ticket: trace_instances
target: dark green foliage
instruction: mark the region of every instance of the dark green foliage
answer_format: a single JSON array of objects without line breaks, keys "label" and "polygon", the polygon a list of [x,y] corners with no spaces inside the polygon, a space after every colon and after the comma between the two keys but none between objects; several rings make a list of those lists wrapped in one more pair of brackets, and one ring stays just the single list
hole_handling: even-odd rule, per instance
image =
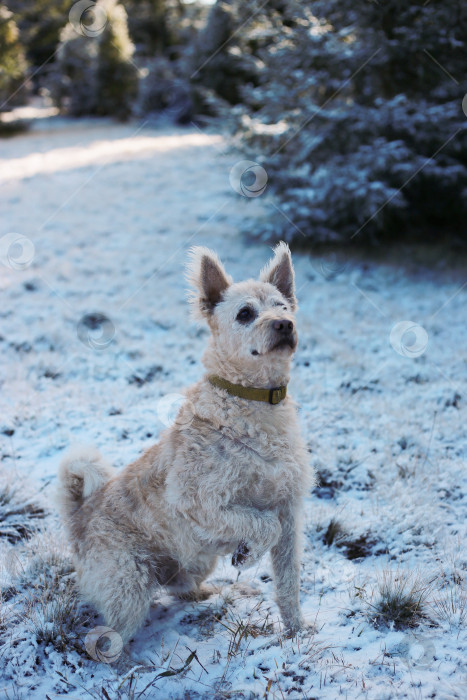
[{"label": "dark green foliage", "polygon": [[267,4],[262,10],[256,0],[241,3],[242,13],[255,17],[244,25],[234,24],[235,34],[221,51],[226,56],[240,49],[243,61],[256,59],[257,78],[240,89],[243,105],[236,108],[237,132],[242,136],[249,159],[260,161],[269,173],[269,191],[275,195],[286,217],[278,217],[262,235],[314,242],[358,243],[391,240],[402,236],[437,241],[448,235],[466,240],[467,190],[467,118],[461,107],[466,90],[464,65],[467,34],[467,5],[456,0],[439,3],[418,0],[409,3],[393,0],[383,3],[355,3],[339,0]]},{"label": "dark green foliage", "polygon": [[19,39],[19,33],[12,13],[4,6],[0,6],[0,111],[10,108],[24,100],[25,90],[21,90],[21,86],[25,79],[26,65],[22,46]]},{"label": "dark green foliage", "polygon": [[258,76],[257,62],[251,51],[243,52],[240,46],[231,41],[231,37],[244,22],[241,4],[235,3],[231,0],[224,0],[215,4],[211,11],[206,26],[197,38],[193,60],[192,82],[196,86],[201,86],[212,91],[232,105],[241,101],[241,90],[244,85],[250,83],[256,84]]},{"label": "dark green foliage", "polygon": [[99,47],[97,39],[79,35],[69,23],[62,31],[55,69],[51,75],[50,86],[51,92],[55,102],[66,112],[75,116],[80,116],[97,113],[97,68]]},{"label": "dark green foliage", "polygon": [[[199,86],[190,84],[190,75],[194,72],[195,55],[197,51],[197,38],[204,27],[209,10],[207,6],[194,3],[186,5],[169,0],[165,0],[164,33],[164,44],[153,45],[149,42],[136,44],[136,56],[144,66],[140,78],[140,87],[137,112],[140,116],[161,112],[178,123],[186,123],[191,121],[196,113],[206,112],[206,108],[199,108],[204,102],[201,93],[204,89],[197,90]],[[131,14],[129,22],[131,32],[133,19]]]},{"label": "dark green foliage", "polygon": [[136,98],[138,89],[138,71],[132,60],[134,48],[128,33],[125,8],[115,0],[98,0],[96,7],[105,19],[105,28],[94,36],[83,35],[69,22],[62,31],[54,79],[51,82],[52,93],[56,101],[65,111],[76,116],[88,114],[95,115],[109,115],[123,120],[131,114],[133,102]]},{"label": "dark green foliage", "polygon": [[192,119],[193,111],[193,103],[189,84],[180,73],[180,66],[178,62],[171,61],[164,55],[151,60],[146,67],[145,74],[140,81],[138,110],[141,115],[145,115],[163,112],[177,123],[187,123]]},{"label": "dark green foliage", "polygon": [[60,32],[67,22],[69,11],[73,3],[69,0],[10,0],[9,8],[13,11],[20,30],[23,44],[27,50],[27,56],[31,65],[38,67],[52,58],[58,46]]},{"label": "dark green foliage", "polygon": [[99,48],[97,66],[97,115],[111,115],[123,119],[129,116],[138,91],[138,77],[137,70],[132,61],[134,48],[128,33],[126,10],[114,0],[101,0],[106,11],[108,20],[105,28],[99,39]]},{"label": "dark green foliage", "polygon": [[150,56],[164,52],[168,47],[176,42],[176,37],[172,27],[168,21],[168,4],[167,0],[128,0],[124,3],[128,16],[128,24],[131,37],[136,46],[144,53]]}]

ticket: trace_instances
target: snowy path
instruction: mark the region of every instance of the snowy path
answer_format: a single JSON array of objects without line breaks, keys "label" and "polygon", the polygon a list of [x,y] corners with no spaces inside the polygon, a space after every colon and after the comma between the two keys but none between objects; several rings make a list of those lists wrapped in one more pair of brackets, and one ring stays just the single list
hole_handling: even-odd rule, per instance
[{"label": "snowy path", "polygon": [[[430,271],[410,258],[404,266],[294,254],[298,285],[300,340],[290,390],[300,404],[303,427],[323,484],[308,500],[301,601],[308,621],[315,621],[318,632],[299,641],[279,640],[269,561],[239,577],[225,560],[212,578],[220,593],[204,604],[181,604],[164,597],[133,646],[136,658],[152,659],[159,672],[135,674],[139,693],[165,668],[182,668],[192,649],[198,654],[178,675],[154,680],[142,698],[257,697],[327,698],[465,697],[465,624],[459,624],[460,606],[445,620],[436,601],[454,593],[465,606],[466,550],[467,364],[466,271],[437,265]],[[259,227],[268,210],[267,195],[250,200],[235,194],[229,183],[230,167],[242,157],[228,152],[222,138],[195,130],[154,129],[107,123],[58,121],[60,126],[0,142],[1,259],[8,232],[27,236],[22,265],[19,248],[10,249],[10,263],[0,265],[0,450],[2,483],[21,483],[48,508],[61,451],[73,441],[93,442],[120,468],[155,441],[184,387],[199,378],[206,335],[189,317],[183,268],[188,247],[196,243],[216,248],[235,279],[255,275],[270,256],[267,246],[247,243],[238,231]],[[0,697],[11,697],[14,683],[23,687],[21,698],[42,698],[69,691],[68,697],[94,697],[118,697],[112,667],[94,662],[70,646],[63,654],[51,642],[37,641],[31,618],[14,615],[31,573],[16,579],[16,591],[0,609]],[[424,580],[436,577],[424,620],[414,633],[373,627],[368,614],[378,595],[373,590],[384,568],[417,569]],[[0,539],[0,552],[8,563],[2,574],[7,591],[12,578],[12,550],[29,572],[49,535],[37,535],[26,548]],[[254,634],[228,647],[240,619],[263,624],[267,610],[276,630],[252,628]],[[323,537],[333,516],[348,533],[338,547],[324,544]],[[96,313],[109,319],[100,336]],[[50,533],[57,529],[53,514],[48,519]],[[419,325],[404,332],[403,320]]]}]

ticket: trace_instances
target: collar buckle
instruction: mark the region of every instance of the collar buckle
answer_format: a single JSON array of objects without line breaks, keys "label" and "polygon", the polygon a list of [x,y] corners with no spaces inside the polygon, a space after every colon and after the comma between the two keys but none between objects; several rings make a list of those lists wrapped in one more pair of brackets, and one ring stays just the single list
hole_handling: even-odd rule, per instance
[{"label": "collar buckle", "polygon": [[269,398],[268,400],[270,404],[274,405],[278,404],[282,400],[283,396],[282,397],[283,392],[282,388],[278,387],[280,388],[274,388],[270,389],[269,394]]}]

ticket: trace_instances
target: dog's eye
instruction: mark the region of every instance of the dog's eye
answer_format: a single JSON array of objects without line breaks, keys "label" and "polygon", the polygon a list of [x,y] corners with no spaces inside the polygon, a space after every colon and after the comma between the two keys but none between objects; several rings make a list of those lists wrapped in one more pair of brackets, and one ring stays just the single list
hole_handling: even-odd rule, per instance
[{"label": "dog's eye", "polygon": [[239,322],[243,323],[247,323],[253,319],[254,315],[253,309],[249,307],[243,307],[238,313],[236,318]]}]

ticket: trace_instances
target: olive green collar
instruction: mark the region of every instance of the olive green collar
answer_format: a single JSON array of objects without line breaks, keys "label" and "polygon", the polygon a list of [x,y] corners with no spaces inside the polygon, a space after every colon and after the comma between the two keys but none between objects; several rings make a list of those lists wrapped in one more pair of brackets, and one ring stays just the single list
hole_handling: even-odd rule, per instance
[{"label": "olive green collar", "polygon": [[212,385],[225,390],[230,394],[234,396],[250,400],[266,402],[275,405],[281,402],[286,397],[287,391],[287,386],[283,386],[269,389],[246,387],[242,385],[232,383],[216,375],[210,375],[209,380]]}]

